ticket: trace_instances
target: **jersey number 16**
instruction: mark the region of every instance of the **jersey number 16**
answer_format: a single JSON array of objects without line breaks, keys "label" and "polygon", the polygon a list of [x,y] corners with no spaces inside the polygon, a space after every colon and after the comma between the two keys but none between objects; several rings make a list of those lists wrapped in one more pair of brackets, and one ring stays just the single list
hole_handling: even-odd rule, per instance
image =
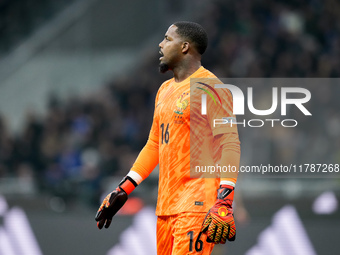
[{"label": "jersey number 16", "polygon": [[167,123],[166,128],[164,123],[163,122],[160,126],[162,130],[161,133],[162,131],[162,145],[165,142],[167,145],[169,141],[169,123]]}]

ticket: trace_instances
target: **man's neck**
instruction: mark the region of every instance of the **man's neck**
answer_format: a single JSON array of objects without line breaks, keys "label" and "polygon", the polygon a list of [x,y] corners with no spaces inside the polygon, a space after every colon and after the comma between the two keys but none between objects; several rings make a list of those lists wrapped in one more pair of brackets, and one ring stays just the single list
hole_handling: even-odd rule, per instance
[{"label": "man's neck", "polygon": [[201,66],[201,62],[196,62],[189,65],[188,65],[184,68],[183,66],[179,66],[179,67],[173,69],[174,77],[175,81],[178,83],[183,81],[197,71]]}]

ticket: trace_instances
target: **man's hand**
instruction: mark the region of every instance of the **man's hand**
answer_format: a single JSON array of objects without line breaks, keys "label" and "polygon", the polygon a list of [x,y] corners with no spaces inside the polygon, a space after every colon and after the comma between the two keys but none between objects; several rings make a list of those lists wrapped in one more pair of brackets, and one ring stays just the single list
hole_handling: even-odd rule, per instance
[{"label": "man's hand", "polygon": [[210,209],[205,218],[200,232],[207,232],[207,242],[211,242],[217,244],[219,243],[224,244],[226,240],[230,241],[234,241],[236,237],[236,229],[234,221],[232,205],[234,193],[234,187],[226,185],[220,185],[222,186],[218,189],[217,200],[214,206]]},{"label": "man's hand", "polygon": [[137,185],[135,181],[129,177],[125,177],[123,180],[115,190],[106,196],[98,210],[95,219],[97,222],[98,229],[102,229],[105,224],[105,228],[107,228],[110,226],[113,216],[118,212],[128,199],[128,195],[132,192]]},{"label": "man's hand", "polygon": [[128,197],[125,191],[122,190],[118,187],[117,189],[106,196],[101,205],[96,215],[95,220],[97,221],[97,225],[100,230],[104,225],[105,223],[105,228],[108,228],[110,225],[113,217],[121,208],[125,203],[127,201]]}]

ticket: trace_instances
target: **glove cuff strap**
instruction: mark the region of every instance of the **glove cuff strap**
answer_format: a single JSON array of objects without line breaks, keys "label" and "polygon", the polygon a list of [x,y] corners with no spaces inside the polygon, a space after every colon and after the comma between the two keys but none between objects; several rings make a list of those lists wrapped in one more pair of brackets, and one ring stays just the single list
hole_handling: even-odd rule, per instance
[{"label": "glove cuff strap", "polygon": [[221,185],[219,189],[218,190],[217,195],[217,199],[224,200],[224,201],[229,200],[233,201],[234,195],[234,187],[233,187],[229,185]]},{"label": "glove cuff strap", "polygon": [[125,176],[124,178],[119,185],[119,188],[123,190],[128,195],[138,186],[136,182],[130,177],[129,176]]}]

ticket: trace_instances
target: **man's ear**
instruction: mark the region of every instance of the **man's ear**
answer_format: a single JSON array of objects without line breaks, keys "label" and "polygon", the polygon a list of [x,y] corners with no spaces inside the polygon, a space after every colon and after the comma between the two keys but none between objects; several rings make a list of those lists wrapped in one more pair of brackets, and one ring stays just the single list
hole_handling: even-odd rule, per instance
[{"label": "man's ear", "polygon": [[182,47],[182,53],[186,54],[187,53],[188,53],[190,46],[189,42],[183,42]]}]

